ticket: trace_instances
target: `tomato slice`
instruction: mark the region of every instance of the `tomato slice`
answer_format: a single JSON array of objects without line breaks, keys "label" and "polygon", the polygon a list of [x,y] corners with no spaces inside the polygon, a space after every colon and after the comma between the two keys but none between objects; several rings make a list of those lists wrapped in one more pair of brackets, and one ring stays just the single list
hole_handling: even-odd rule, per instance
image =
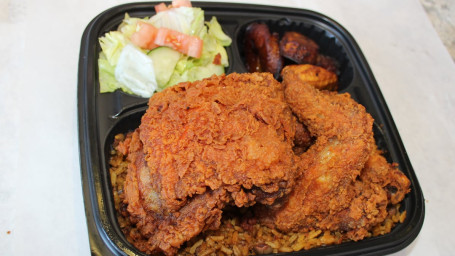
[{"label": "tomato slice", "polygon": [[155,39],[155,44],[162,46],[167,46],[172,48],[189,56],[197,58],[201,56],[203,44],[202,40],[195,36],[191,36],[177,31],[166,28],[159,28],[157,35]]},{"label": "tomato slice", "polygon": [[203,40],[195,36],[191,36],[188,38],[187,51],[187,55],[190,56],[197,58],[201,57],[203,45]]},{"label": "tomato slice", "polygon": [[159,46],[154,42],[158,33],[158,30],[154,25],[143,22],[139,22],[138,25],[140,26],[138,31],[134,33],[131,37],[131,42],[135,45],[139,46],[141,48],[150,50],[155,48]]},{"label": "tomato slice", "polygon": [[139,22],[138,25],[140,26],[138,31],[134,33],[131,37],[131,42],[135,45],[143,49],[147,49],[151,50],[159,46],[165,46],[170,47],[180,52],[192,57],[198,58],[202,55],[203,41],[199,37],[195,36],[191,36],[177,31],[162,27],[163,28],[157,28],[151,24],[144,22]]}]

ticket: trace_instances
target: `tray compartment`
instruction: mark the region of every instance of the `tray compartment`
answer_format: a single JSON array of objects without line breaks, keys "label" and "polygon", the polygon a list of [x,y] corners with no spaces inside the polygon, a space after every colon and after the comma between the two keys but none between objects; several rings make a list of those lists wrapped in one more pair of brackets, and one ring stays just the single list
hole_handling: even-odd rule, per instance
[{"label": "tray compartment", "polygon": [[[242,71],[247,72],[244,50],[245,42],[245,31],[248,26],[253,23],[263,23],[267,25],[271,33],[277,33],[280,39],[282,38],[285,32],[292,31],[298,32],[311,39],[319,46],[319,53],[332,58],[338,63],[339,91],[346,90],[351,84],[353,80],[353,68],[347,53],[345,49],[336,35],[318,26],[314,22],[308,21],[299,21],[298,19],[294,20],[293,18],[280,18],[275,20],[267,19],[260,19],[241,24],[240,24],[235,36],[236,38],[235,42],[243,65],[242,67]],[[290,60],[284,59],[285,64],[295,64]]]},{"label": "tray compartment", "polygon": [[[233,39],[233,43],[227,50],[231,65],[226,69],[226,73],[239,72],[246,72],[243,57],[243,37],[246,26],[252,22],[262,21],[268,23],[272,30],[282,34],[286,31],[293,30],[300,32],[316,41],[320,45],[320,53],[336,58],[340,65],[340,92],[348,92],[371,113],[375,120],[374,131],[379,147],[386,152],[386,158],[399,164],[400,168],[411,181],[411,191],[402,203],[402,208],[407,211],[407,217],[404,223],[397,225],[389,234],[360,241],[296,252],[288,255],[381,255],[398,251],[411,243],[419,233],[424,219],[424,202],[422,192],[392,118],[372,73],[356,42],[342,26],[322,14],[306,10],[258,5],[198,2],[192,4],[204,9],[207,20],[216,15],[224,31]],[[125,14],[136,17],[144,17],[153,15],[155,2],[126,4],[114,7],[100,14],[89,23],[82,37],[79,63],[78,94],[79,146],[80,148],[81,174],[92,255],[144,255],[128,243],[119,228],[114,207],[109,172],[109,160],[111,147],[115,135],[133,130],[137,127],[147,106],[147,99],[129,95],[120,91],[104,94],[99,93],[97,58],[100,51],[98,38],[109,31],[117,29]]]}]

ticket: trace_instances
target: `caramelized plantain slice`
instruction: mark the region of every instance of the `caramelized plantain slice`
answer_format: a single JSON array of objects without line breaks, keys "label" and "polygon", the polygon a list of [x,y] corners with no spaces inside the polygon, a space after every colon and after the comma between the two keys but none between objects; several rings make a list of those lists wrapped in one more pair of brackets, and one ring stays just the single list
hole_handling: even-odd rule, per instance
[{"label": "caramelized plantain slice", "polygon": [[319,48],[319,46],[311,39],[297,32],[291,31],[287,31],[283,36],[280,42],[280,47],[281,55],[286,58],[290,59],[298,64],[316,64]]},{"label": "caramelized plantain slice", "polygon": [[311,85],[320,90],[328,90],[333,91],[337,90],[338,86],[338,79],[336,74],[321,67],[309,64],[304,64],[300,65],[295,65],[295,72],[298,76],[300,80],[305,82]]},{"label": "caramelized plantain slice", "polygon": [[[267,25],[262,23],[252,23],[246,28],[245,43],[245,53],[247,60],[247,67],[249,72],[256,72],[258,71],[269,72],[273,74],[276,79],[278,77],[283,66],[283,59],[280,54],[278,33],[271,34]],[[258,55],[260,67],[258,67],[255,55]]]}]

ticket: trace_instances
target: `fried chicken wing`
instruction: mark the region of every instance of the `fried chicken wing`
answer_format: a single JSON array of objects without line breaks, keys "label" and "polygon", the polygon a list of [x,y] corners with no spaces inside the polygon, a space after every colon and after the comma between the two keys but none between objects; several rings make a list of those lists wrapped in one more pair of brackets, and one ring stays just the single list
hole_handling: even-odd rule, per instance
[{"label": "fried chicken wing", "polygon": [[360,240],[367,236],[373,227],[383,222],[387,215],[389,205],[395,204],[402,200],[409,189],[410,183],[406,176],[398,170],[395,164],[389,164],[376,147],[372,130],[372,124],[373,120],[364,107],[352,100],[348,94],[337,94],[333,92],[319,91],[299,73],[306,68],[302,66],[287,66],[283,71],[286,98],[299,120],[306,124],[312,136],[316,137],[315,143],[301,156],[300,165],[303,174],[298,180],[293,191],[288,197],[284,198],[285,202],[273,207],[258,206],[259,217],[264,224],[275,227],[283,231],[302,231],[319,230],[344,231],[347,239]]},{"label": "fried chicken wing", "polygon": [[321,226],[326,227],[331,230],[337,230],[346,231],[346,238],[356,241],[367,237],[371,231],[373,227],[383,222],[387,216],[388,212],[388,206],[395,204],[404,199],[405,194],[409,192],[410,182],[404,174],[396,168],[395,164],[389,164],[379,150],[374,149],[357,179],[349,186],[348,190],[354,195],[349,206],[344,209],[340,209],[321,221]]},{"label": "fried chicken wing", "polygon": [[324,228],[320,226],[323,219],[338,209],[343,209],[348,207],[354,194],[348,190],[349,185],[356,179],[369,156],[374,144],[372,128],[373,120],[364,107],[352,100],[348,94],[338,94],[334,92],[320,91],[300,78],[300,71],[303,66],[286,66],[282,73],[286,99],[294,112],[307,127],[310,133],[316,140],[305,153],[301,155],[300,168],[303,172],[293,191],[288,197],[284,207],[274,211],[266,222],[271,222],[283,231],[310,229],[315,227]]},{"label": "fried chicken wing", "polygon": [[369,158],[364,167],[360,176],[360,180],[377,184],[386,191],[389,204],[397,204],[403,200],[405,196],[410,190],[410,181],[398,168],[397,164],[393,163],[388,163],[380,150],[376,148],[372,153]]}]

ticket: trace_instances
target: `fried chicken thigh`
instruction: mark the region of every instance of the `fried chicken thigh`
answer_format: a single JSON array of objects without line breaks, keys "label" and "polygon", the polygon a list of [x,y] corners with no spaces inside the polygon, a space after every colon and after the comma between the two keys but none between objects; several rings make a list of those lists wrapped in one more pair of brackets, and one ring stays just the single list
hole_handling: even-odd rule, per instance
[{"label": "fried chicken thigh", "polygon": [[128,159],[130,163],[125,186],[126,200],[129,212],[139,231],[135,244],[149,253],[162,251],[169,255],[174,254],[181,244],[206,229],[215,229],[220,225],[221,211],[226,204],[244,207],[258,203],[269,205],[290,192],[294,185],[297,174],[296,158],[293,151],[293,141],[298,123],[285,101],[282,85],[274,79],[270,73],[240,74],[216,76],[201,81],[182,83],[154,95],[149,101],[149,106],[138,129],[134,132],[128,146]]},{"label": "fried chicken thigh", "polygon": [[290,109],[285,102],[282,87],[271,75],[263,73],[252,74],[220,76],[193,83],[184,83],[158,94],[150,99],[148,109],[143,117],[140,127],[140,137],[144,145],[145,158],[154,181],[153,185],[160,194],[164,208],[170,211],[177,210],[192,196],[222,187],[231,193],[233,201],[238,207],[248,206],[258,201],[265,204],[272,204],[275,198],[287,193],[292,187],[296,171],[292,148],[292,142],[295,132],[295,122]]}]

